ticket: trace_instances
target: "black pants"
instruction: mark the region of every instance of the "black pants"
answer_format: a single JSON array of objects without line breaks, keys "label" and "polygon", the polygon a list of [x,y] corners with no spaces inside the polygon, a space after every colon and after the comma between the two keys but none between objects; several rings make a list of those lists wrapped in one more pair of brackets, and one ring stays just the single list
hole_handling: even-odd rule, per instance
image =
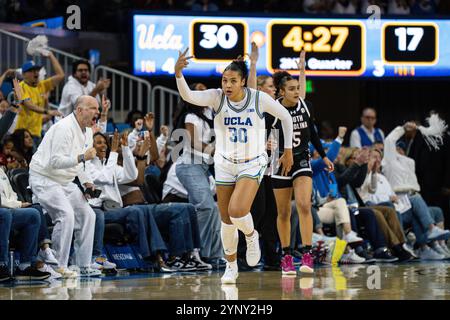
[{"label": "black pants", "polygon": [[375,215],[371,209],[367,208],[359,208],[359,214],[355,216],[350,209],[350,215],[352,230],[357,230],[360,236],[369,241],[374,250],[379,248],[386,247],[386,241],[384,236],[381,230],[378,225]]},{"label": "black pants", "polygon": [[[273,190],[271,178],[268,176],[264,176],[254,200],[251,210],[255,228],[260,234],[262,238],[262,256],[266,264],[274,266],[278,266],[280,262],[280,255],[277,251],[277,247],[279,240],[277,229],[277,211],[276,202]],[[238,256],[245,259],[246,249],[246,243],[244,234],[240,231],[239,233]]]}]

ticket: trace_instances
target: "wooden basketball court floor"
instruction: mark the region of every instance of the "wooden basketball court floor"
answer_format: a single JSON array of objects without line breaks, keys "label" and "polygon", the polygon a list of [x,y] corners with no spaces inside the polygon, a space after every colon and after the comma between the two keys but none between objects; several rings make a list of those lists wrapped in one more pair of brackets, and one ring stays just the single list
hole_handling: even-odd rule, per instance
[{"label": "wooden basketball court floor", "polygon": [[162,274],[130,274],[121,271],[115,276],[107,276],[99,278],[79,279],[70,279],[61,281],[8,283],[0,285],[0,300],[95,300],[99,299],[132,300],[237,300],[261,299],[268,300],[309,300],[313,299],[394,300],[422,299],[427,300],[450,300],[450,260],[437,262],[415,262],[402,264],[346,265],[337,267],[327,266],[317,267],[313,276],[282,277],[281,272],[267,271],[240,272],[236,286],[222,286],[219,279],[223,271],[217,272]]}]

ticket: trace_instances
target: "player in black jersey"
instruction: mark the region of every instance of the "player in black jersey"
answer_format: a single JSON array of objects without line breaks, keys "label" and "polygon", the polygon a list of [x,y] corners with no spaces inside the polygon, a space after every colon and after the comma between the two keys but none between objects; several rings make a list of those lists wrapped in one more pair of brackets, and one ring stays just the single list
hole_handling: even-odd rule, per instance
[{"label": "player in black jersey", "polygon": [[[300,268],[300,272],[313,273],[313,259],[311,255],[313,224],[311,210],[312,176],[312,171],[310,163],[309,145],[310,141],[322,158],[330,172],[334,170],[334,165],[326,156],[321,143],[310,112],[311,104],[304,101],[305,95],[305,53],[301,52],[299,61],[300,77],[301,84],[287,72],[278,72],[273,75],[274,83],[277,90],[278,101],[288,110],[292,117],[294,131],[293,136],[293,144],[294,164],[287,176],[282,176],[280,169],[276,167],[272,177],[278,212],[277,226],[283,251],[283,256],[281,264],[283,274],[295,276],[296,272],[290,250],[290,221],[292,192],[293,190],[299,216],[302,241],[302,264]],[[278,144],[280,156],[283,152],[283,133],[279,130],[275,130],[281,128],[278,120],[268,115],[266,121],[279,140]]]}]

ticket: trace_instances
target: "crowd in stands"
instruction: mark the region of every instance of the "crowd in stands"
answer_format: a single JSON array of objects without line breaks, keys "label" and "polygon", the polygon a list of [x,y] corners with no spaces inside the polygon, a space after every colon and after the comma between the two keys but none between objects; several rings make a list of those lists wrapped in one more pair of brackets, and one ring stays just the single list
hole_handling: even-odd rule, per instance
[{"label": "crowd in stands", "polygon": [[[0,281],[9,279],[9,249],[12,243],[21,254],[20,263],[15,273],[16,278],[65,278],[80,275],[94,276],[116,267],[104,253],[105,225],[121,224],[130,241],[136,244],[143,259],[155,265],[154,271],[164,272],[203,271],[224,266],[220,233],[221,223],[216,200],[212,156],[214,149],[211,140],[213,128],[213,111],[181,101],[176,114],[173,129],[163,125],[155,136],[154,115],[133,111],[128,116],[128,130],[107,132],[108,111],[111,106],[106,94],[112,81],[103,78],[96,83],[90,81],[90,63],[82,60],[74,63],[72,73],[65,82],[58,110],[49,109],[48,93],[67,76],[52,53],[48,55],[56,74],[45,79],[38,77],[41,67],[30,61],[23,63],[20,84],[14,71],[7,70],[0,76],[0,84],[9,82],[16,93],[0,92]],[[409,121],[386,134],[376,126],[376,110],[366,107],[362,112],[361,124],[350,133],[350,146],[342,146],[348,129],[340,126],[336,139],[322,142],[328,158],[335,163],[336,172],[329,172],[317,152],[312,147],[314,244],[328,244],[340,238],[348,244],[340,263],[363,263],[450,259],[450,253],[446,242],[450,235],[444,226],[444,215],[442,209],[434,205],[430,184],[424,163],[430,157],[442,167],[444,181],[440,185],[447,194],[449,189],[449,144],[446,136],[439,150],[435,150],[419,124]],[[74,222],[59,215],[50,214],[34,201],[26,179],[19,180],[20,175],[26,174],[37,148],[51,125],[63,117],[71,117],[88,96],[94,97],[101,110],[92,123],[94,152],[83,159],[84,170],[90,175],[100,194],[89,194],[88,202],[95,212],[95,222],[88,231],[93,238],[90,267],[78,270],[70,251],[72,234],[65,236],[71,241],[52,243],[55,233],[73,229]],[[251,211],[263,245],[263,257],[260,265],[266,270],[280,270],[280,251],[276,223],[275,199],[264,197],[267,203],[261,203],[257,194]],[[295,257],[299,258],[298,216],[292,213],[291,244]],[[170,139],[170,130],[184,129],[183,147],[175,155],[174,141]],[[266,77],[257,80],[259,89],[265,90]],[[245,241],[241,236],[238,252],[246,251]],[[190,86],[198,90],[206,90],[206,85],[197,83]],[[269,140],[268,149],[275,150],[277,142]],[[240,268],[251,268],[239,259]],[[259,195],[267,192],[260,187]]]},{"label": "crowd in stands", "polygon": [[365,15],[374,13],[374,11],[367,12],[368,7],[374,5],[378,6],[382,15],[405,15],[428,16],[439,14],[450,14],[450,6],[448,1],[438,0],[294,0],[290,1],[272,0],[265,1],[245,0],[191,0],[187,1],[173,0],[135,0],[131,1],[119,0],[106,2],[102,1],[48,0],[41,2],[26,0],[0,0],[0,7],[5,10],[0,10],[0,21],[19,23],[57,16],[65,16],[67,7],[71,5],[77,5],[81,8],[83,23],[83,29],[110,32],[127,32],[128,12],[133,10],[166,11],[225,12],[264,13],[307,14],[305,15],[318,14],[324,15],[333,14]]}]

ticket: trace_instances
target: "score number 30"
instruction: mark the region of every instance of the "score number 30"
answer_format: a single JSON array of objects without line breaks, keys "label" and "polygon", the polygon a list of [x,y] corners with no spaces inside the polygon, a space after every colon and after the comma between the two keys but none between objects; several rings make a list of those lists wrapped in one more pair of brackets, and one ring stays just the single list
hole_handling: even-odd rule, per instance
[{"label": "score number 30", "polygon": [[199,31],[203,33],[203,39],[199,43],[202,47],[206,49],[210,49],[214,48],[218,45],[224,49],[230,49],[234,47],[237,43],[238,39],[238,34],[236,30],[233,26],[229,25],[223,25],[219,27],[214,24],[202,24]]},{"label": "score number 30", "polygon": [[[282,41],[284,47],[292,47],[294,51],[299,52],[304,47],[305,51],[322,52],[340,52],[349,34],[349,30],[348,27],[332,27],[328,28],[323,26],[317,27],[312,32],[306,32],[302,33],[302,28],[299,26],[294,26],[286,35]],[[311,46],[309,43],[305,43],[305,41],[311,41],[313,35],[318,38]],[[330,45],[331,36],[336,36],[336,39],[332,45]]]}]

